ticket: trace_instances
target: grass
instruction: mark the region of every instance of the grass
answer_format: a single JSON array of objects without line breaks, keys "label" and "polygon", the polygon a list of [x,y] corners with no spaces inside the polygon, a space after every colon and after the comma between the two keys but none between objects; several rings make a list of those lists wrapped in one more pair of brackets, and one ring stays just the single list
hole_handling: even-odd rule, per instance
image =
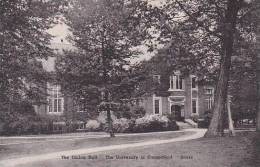
[{"label": "grass", "polygon": [[[27,165],[23,166],[24,167],[69,167],[136,167],[205,167],[260,167],[260,134],[253,132],[239,133],[236,137],[210,138],[204,138],[200,139],[174,143],[143,147],[128,149],[127,150],[113,151],[97,154],[97,159],[93,160],[92,159],[80,160],[63,160],[61,159]],[[119,160],[115,159],[116,155],[127,156],[136,156],[140,158],[136,160],[123,159]],[[147,155],[160,156],[164,155],[170,157],[169,159],[147,159]],[[114,159],[106,159],[107,156],[114,157]],[[140,159],[141,155],[145,157],[145,159]]]}]

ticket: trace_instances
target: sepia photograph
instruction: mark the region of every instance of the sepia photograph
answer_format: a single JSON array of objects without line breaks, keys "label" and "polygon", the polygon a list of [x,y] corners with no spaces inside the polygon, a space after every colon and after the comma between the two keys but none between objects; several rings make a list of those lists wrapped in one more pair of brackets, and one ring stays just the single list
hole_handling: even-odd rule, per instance
[{"label": "sepia photograph", "polygon": [[0,0],[0,167],[260,167],[260,0]]}]

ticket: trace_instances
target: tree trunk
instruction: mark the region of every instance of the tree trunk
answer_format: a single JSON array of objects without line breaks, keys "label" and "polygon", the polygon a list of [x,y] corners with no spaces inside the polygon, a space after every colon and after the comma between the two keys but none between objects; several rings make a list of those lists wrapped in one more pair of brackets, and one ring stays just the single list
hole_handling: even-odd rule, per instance
[{"label": "tree trunk", "polygon": [[[104,48],[104,41],[102,41],[102,57],[103,73],[103,81],[105,85],[104,96],[103,102],[104,101],[108,104],[110,101],[109,94],[109,90],[107,89],[108,79],[107,62],[106,55],[107,57],[106,52]],[[113,125],[111,117],[111,110],[110,103],[107,107],[106,105],[107,121],[108,125],[108,129],[110,136],[111,137],[115,137],[115,135],[113,129]],[[103,34],[103,39],[105,38]]]},{"label": "tree trunk", "polygon": [[231,59],[233,52],[234,35],[236,24],[237,16],[239,9],[239,2],[236,0],[229,0],[227,4],[227,8],[225,14],[225,20],[223,30],[223,36],[221,40],[222,44],[222,48],[220,72],[218,81],[216,89],[214,105],[213,112],[213,116],[209,127],[207,133],[206,131],[205,137],[223,136],[224,132],[223,121],[223,117],[225,109],[225,105],[227,100],[227,96],[228,86],[229,76],[231,64]]},{"label": "tree trunk", "polygon": [[233,123],[231,109],[230,104],[231,106],[230,102],[231,104],[231,99],[229,95],[228,94],[227,103],[228,117],[229,128],[229,132],[231,136],[235,136],[234,126]]},{"label": "tree trunk", "polygon": [[[256,129],[259,133],[260,131],[260,24],[257,25],[256,42],[257,55],[256,59],[257,57],[256,64],[256,70],[257,86],[257,112],[256,125]],[[259,16],[260,12],[258,11],[256,16],[259,18],[260,18]],[[256,1],[256,3],[260,4],[260,2]]]},{"label": "tree trunk", "polygon": [[108,125],[108,129],[109,131],[110,137],[115,137],[114,131],[113,130],[113,126],[112,122],[110,109],[108,109],[107,112]]}]

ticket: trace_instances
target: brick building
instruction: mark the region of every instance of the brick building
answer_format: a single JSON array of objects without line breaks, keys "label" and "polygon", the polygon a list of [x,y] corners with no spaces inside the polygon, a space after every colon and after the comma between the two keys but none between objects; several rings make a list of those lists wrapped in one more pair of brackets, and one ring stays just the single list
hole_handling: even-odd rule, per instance
[{"label": "brick building", "polygon": [[[183,76],[179,71],[175,71],[168,79],[168,83],[167,96],[163,95],[158,95],[154,94],[151,96],[142,97],[138,100],[138,104],[146,110],[146,114],[174,114],[176,119],[179,120],[189,119],[195,116],[201,116],[206,111],[211,109],[213,105],[214,89],[211,85],[199,84],[197,76],[191,75],[187,75]],[[46,87],[46,103],[41,105],[35,105],[35,111],[40,115],[49,119],[53,121],[53,130],[61,130],[69,124],[73,124],[78,129],[84,129],[85,124],[89,117],[89,113],[83,109],[86,108],[77,101],[74,101],[72,97],[68,94],[62,94],[61,86],[46,82],[45,89]],[[48,60],[43,62],[43,66],[47,71],[54,72],[55,70],[55,58],[49,58]],[[58,51],[56,52],[62,52],[63,49],[73,49],[70,45],[62,44],[56,44],[52,47]],[[153,75],[153,80],[161,84],[166,81],[161,79],[161,75]],[[155,69],[160,67],[155,65]]]},{"label": "brick building", "polygon": [[[183,77],[179,71],[178,71],[169,76],[169,89],[167,90],[168,94],[167,96],[163,96],[155,95],[144,97],[141,101],[140,105],[143,106],[147,114],[174,114],[176,119],[179,120],[189,119],[193,117],[198,117],[203,115],[205,111],[212,109],[214,98],[214,87],[209,85],[199,84],[198,79],[195,75],[190,75]],[[153,75],[159,84],[161,84],[161,75]]]},{"label": "brick building", "polygon": [[[71,95],[62,93],[61,86],[50,82],[47,82],[42,86],[46,95],[46,99],[43,100],[43,103],[34,106],[35,112],[42,117],[46,118],[52,122],[52,127],[53,131],[68,131],[68,127],[74,129],[84,129],[85,124],[89,115],[89,114],[79,102],[74,100]],[[46,71],[50,72],[50,76],[55,73],[55,57],[49,57],[48,60],[42,60],[43,67]],[[65,50],[70,50],[74,49],[70,44],[58,43],[52,43],[52,47],[57,53],[61,53]]]}]

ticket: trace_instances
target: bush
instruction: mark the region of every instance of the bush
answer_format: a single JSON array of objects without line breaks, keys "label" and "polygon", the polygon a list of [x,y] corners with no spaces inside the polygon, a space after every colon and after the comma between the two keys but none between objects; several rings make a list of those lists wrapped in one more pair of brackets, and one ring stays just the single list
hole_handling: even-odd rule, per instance
[{"label": "bush", "polygon": [[171,120],[169,120],[166,116],[156,115],[147,115],[141,118],[136,119],[135,124],[133,128],[133,131],[136,132],[151,132],[158,131],[173,130],[177,130],[178,128],[178,127],[175,121]]},{"label": "bush", "polygon": [[101,123],[99,121],[95,120],[90,120],[86,123],[85,127],[86,125],[86,130],[89,131],[99,131],[101,127]]},{"label": "bush", "polygon": [[[106,111],[102,111],[102,113],[101,111],[98,117],[97,116],[97,121],[98,121],[102,124],[107,124],[107,112]],[[115,119],[117,119],[112,110],[111,112],[111,118],[113,122]]]},{"label": "bush", "polygon": [[[201,128],[208,128],[210,124],[211,120],[213,116],[213,112],[212,110],[208,110],[204,112],[204,114],[201,119],[199,119],[198,123],[198,127]],[[228,128],[228,117],[227,112],[224,112],[224,117],[223,115],[224,120],[223,124],[224,128]]]},{"label": "bush", "polygon": [[113,126],[114,132],[119,133],[129,132],[131,127],[131,120],[124,118],[119,118],[121,119],[117,119],[113,121]]}]

